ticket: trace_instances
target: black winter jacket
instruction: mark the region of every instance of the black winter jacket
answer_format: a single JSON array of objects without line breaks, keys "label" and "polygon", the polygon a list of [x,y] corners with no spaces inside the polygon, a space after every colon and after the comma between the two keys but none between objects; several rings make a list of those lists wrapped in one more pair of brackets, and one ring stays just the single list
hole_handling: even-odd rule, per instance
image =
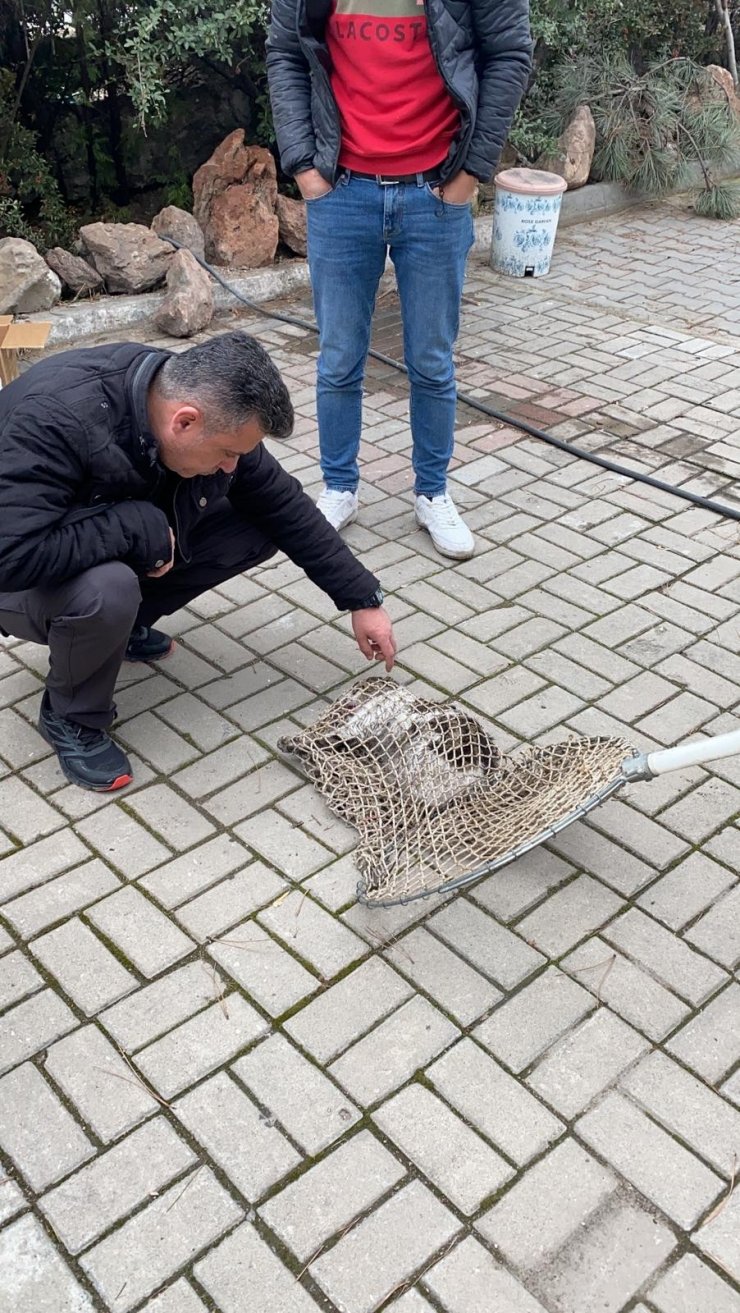
[{"label": "black winter jacket", "polygon": [[[528,0],[424,0],[431,46],[440,74],[460,111],[461,127],[440,172],[443,182],[462,168],[486,182],[494,173],[514,115],[526,85],[531,63],[531,44]],[[331,0],[273,0],[267,47],[267,68],[272,109],[282,167],[290,175],[315,166],[329,183],[336,180],[341,137],[340,118],[330,83],[330,58],[325,39],[325,25],[331,9]]]},{"label": "black winter jacket", "polygon": [[148,429],[146,399],[149,383],[167,355],[135,342],[68,351],[42,360],[0,391],[0,591],[8,592],[61,582],[98,564],[120,559],[142,575],[171,557],[169,525],[165,507],[171,508],[178,553],[187,562],[189,534],[206,504],[213,511],[214,500],[226,496],[246,520],[292,559],[342,610],[358,606],[377,590],[378,580],[360,564],[303,491],[262,444],[240,459],[235,473],[178,480],[172,499],[172,483],[158,461],[156,441]]}]

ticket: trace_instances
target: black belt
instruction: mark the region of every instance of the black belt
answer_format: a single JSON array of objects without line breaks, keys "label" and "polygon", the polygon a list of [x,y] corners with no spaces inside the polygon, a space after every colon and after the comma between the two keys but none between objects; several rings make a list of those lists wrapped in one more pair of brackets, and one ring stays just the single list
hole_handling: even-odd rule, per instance
[{"label": "black belt", "polygon": [[353,169],[348,171],[351,176],[364,180],[373,181],[382,186],[397,185],[420,185],[425,182],[434,185],[438,185],[440,181],[439,168],[402,175],[390,175],[361,172]]}]

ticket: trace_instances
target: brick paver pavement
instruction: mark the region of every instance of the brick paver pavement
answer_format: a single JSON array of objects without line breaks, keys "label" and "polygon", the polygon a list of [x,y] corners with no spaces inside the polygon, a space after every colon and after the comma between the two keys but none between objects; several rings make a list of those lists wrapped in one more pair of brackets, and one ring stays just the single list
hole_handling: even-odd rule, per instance
[{"label": "brick paver pavement", "polygon": [[[0,654],[0,1308],[17,1313],[203,1313],[374,1313],[688,1313],[740,1313],[740,1191],[732,1193],[740,1154],[740,761],[732,760],[633,787],[537,852],[452,898],[375,911],[356,905],[351,833],[274,752],[279,735],[305,724],[364,668],[343,617],[285,560],[206,595],[173,620],[179,650],[158,668],[125,668],[119,695],[119,734],[134,756],[136,787],[114,800],[70,788],[34,728],[46,652],[8,640]],[[435,696],[453,695],[490,725],[500,742],[616,730],[643,747],[736,726],[740,693],[740,537],[737,524],[596,469],[462,408],[453,491],[479,537],[476,558],[455,568],[412,525],[403,379],[374,365],[367,390],[363,512],[346,537],[383,579],[401,646],[398,676]],[[562,232],[552,276],[533,285],[494,278],[480,257],[471,262],[459,354],[463,388],[589,447],[738,506],[740,387],[740,226],[703,223],[672,204]],[[300,417],[284,463],[315,488],[314,339],[263,317],[244,321],[270,345],[289,379]],[[393,355],[401,349],[395,294],[388,288],[378,306],[378,340]]]}]

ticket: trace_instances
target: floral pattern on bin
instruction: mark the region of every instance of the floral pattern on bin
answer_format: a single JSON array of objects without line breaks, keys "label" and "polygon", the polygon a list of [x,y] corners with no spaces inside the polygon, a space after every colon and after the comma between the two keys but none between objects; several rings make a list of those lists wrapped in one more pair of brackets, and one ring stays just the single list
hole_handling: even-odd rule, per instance
[{"label": "floral pattern on bin", "polygon": [[507,191],[502,188],[496,188],[495,207],[503,212],[511,212],[537,217],[556,214],[560,211],[562,197],[561,193],[551,196],[526,195]]}]

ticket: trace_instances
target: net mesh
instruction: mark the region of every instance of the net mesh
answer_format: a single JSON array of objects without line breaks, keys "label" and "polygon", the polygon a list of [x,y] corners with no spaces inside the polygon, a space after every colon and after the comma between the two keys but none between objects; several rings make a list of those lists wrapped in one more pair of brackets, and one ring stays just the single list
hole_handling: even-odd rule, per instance
[{"label": "net mesh", "polygon": [[621,766],[632,750],[622,738],[571,738],[553,745],[527,747],[511,755],[503,754],[480,724],[461,709],[415,696],[388,678],[370,678],[356,684],[305,731],[279,742],[279,749],[297,760],[334,813],[357,829],[360,839],[354,856],[361,876],[360,895],[373,904],[402,901],[459,884],[506,863],[588,810],[622,782]]}]

